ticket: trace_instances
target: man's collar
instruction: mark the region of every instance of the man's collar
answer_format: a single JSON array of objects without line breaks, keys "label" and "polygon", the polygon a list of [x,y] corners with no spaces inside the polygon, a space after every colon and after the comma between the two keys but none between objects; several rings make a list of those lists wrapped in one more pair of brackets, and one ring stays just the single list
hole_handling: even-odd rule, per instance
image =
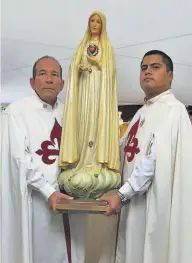
[{"label": "man's collar", "polygon": [[56,101],[53,107],[49,104],[42,100],[36,92],[34,94],[37,98],[39,101],[40,102],[41,102],[43,108],[46,109],[52,109],[57,108],[58,104],[58,98]]},{"label": "man's collar", "polygon": [[169,89],[170,90],[167,90],[156,96],[152,98],[147,100],[145,97],[144,101],[146,105],[150,105],[157,101],[158,100],[162,97],[164,96],[172,93],[173,92]]}]

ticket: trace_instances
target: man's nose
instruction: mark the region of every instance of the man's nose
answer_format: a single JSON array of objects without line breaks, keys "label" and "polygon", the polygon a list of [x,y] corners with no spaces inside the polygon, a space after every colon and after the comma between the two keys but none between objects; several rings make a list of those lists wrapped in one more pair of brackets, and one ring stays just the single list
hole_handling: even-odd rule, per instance
[{"label": "man's nose", "polygon": [[148,74],[152,74],[152,70],[150,66],[149,65],[145,71],[145,74],[148,75]]},{"label": "man's nose", "polygon": [[51,74],[47,74],[46,82],[50,84],[51,83],[53,83]]}]

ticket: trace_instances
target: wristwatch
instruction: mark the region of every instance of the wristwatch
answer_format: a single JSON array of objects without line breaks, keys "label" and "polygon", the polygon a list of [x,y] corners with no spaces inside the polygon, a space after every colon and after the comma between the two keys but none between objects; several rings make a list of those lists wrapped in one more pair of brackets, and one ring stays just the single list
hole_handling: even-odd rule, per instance
[{"label": "wristwatch", "polygon": [[123,204],[127,203],[129,200],[129,198],[127,197],[119,191],[117,191],[117,195],[118,195],[122,203]]}]

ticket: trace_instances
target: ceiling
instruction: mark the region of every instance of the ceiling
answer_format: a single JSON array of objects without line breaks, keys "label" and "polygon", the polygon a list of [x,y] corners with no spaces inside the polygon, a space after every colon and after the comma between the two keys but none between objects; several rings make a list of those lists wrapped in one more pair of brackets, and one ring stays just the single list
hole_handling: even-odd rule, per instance
[{"label": "ceiling", "polygon": [[[2,65],[1,76],[1,102],[8,102],[16,100],[32,92],[29,83],[33,64],[36,59],[44,55],[49,55],[53,56],[59,60],[63,68],[64,79],[66,80],[71,57],[76,47],[83,37],[87,24],[87,20],[91,12],[98,9],[104,12],[107,17],[107,28],[109,37],[115,51],[117,65],[118,79],[118,96],[119,104],[139,104],[143,102],[144,95],[139,86],[139,67],[142,56],[151,49],[159,49],[167,53],[173,60],[175,69],[174,72],[173,91],[179,99],[187,105],[192,104],[192,83],[191,79],[192,73],[192,7],[191,0],[163,0],[159,1],[149,0],[104,0],[91,1],[85,0],[72,0],[68,1],[58,0],[2,0],[2,32],[1,53],[2,57],[1,61]],[[60,96],[63,101],[65,94],[65,90]]]}]

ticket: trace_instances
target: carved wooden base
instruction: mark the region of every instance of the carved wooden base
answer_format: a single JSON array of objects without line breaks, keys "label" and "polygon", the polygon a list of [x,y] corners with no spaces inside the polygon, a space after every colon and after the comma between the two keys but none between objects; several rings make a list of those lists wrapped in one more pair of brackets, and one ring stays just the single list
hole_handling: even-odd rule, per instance
[{"label": "carved wooden base", "polygon": [[90,199],[84,199],[68,200],[62,199],[57,203],[56,208],[59,211],[63,213],[68,212],[78,212],[97,213],[104,213],[108,211],[107,201],[101,201]]}]

